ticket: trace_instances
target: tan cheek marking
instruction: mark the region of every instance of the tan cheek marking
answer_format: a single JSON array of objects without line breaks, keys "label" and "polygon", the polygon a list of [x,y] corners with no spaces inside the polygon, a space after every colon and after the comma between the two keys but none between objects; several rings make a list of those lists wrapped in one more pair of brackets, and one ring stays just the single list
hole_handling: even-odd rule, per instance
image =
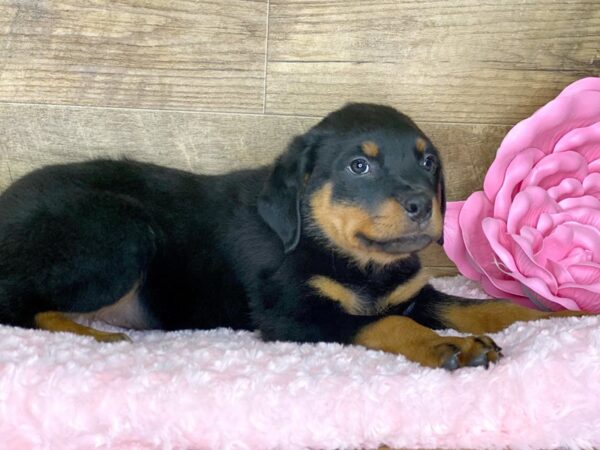
[{"label": "tan cheek marking", "polygon": [[359,208],[347,205],[339,204],[334,204],[331,199],[333,187],[331,183],[326,183],[311,199],[311,206],[313,218],[326,235],[337,245],[342,249],[349,252],[356,251],[356,245],[353,230],[361,225],[370,221],[370,217],[363,211]]},{"label": "tan cheek marking", "polygon": [[442,234],[443,224],[443,218],[441,212],[441,207],[439,201],[436,199],[432,199],[432,214],[429,225],[428,230],[429,235],[436,239],[436,240],[440,238]]},{"label": "tan cheek marking", "polygon": [[361,301],[360,297],[351,290],[336,281],[324,276],[313,276],[307,283],[322,296],[339,303],[346,312],[353,315],[361,315],[365,314],[364,308]]},{"label": "tan cheek marking", "polygon": [[365,155],[373,158],[378,156],[379,154],[379,150],[378,145],[371,141],[367,141],[362,144],[362,150]]},{"label": "tan cheek marking", "polygon": [[420,137],[416,139],[415,146],[418,152],[423,154],[427,146],[427,142],[422,138]]},{"label": "tan cheek marking", "polygon": [[404,222],[399,217],[401,205],[395,201],[384,203],[377,214],[382,216],[375,222],[370,215],[359,207],[332,202],[332,183],[327,183],[315,193],[310,200],[313,219],[328,238],[341,250],[352,257],[360,264],[365,265],[372,261],[382,264],[390,264],[409,255],[392,255],[365,250],[357,240],[356,234],[360,232],[373,239],[392,237],[396,237],[404,232]]},{"label": "tan cheek marking", "polygon": [[405,210],[399,202],[395,200],[390,199],[383,202],[376,214],[375,227],[373,238],[381,240],[396,238],[407,233],[407,224]]},{"label": "tan cheek marking", "polygon": [[381,312],[388,308],[405,302],[411,299],[429,282],[430,276],[425,269],[421,269],[415,276],[396,287],[393,291],[382,298],[378,301],[378,305]]}]

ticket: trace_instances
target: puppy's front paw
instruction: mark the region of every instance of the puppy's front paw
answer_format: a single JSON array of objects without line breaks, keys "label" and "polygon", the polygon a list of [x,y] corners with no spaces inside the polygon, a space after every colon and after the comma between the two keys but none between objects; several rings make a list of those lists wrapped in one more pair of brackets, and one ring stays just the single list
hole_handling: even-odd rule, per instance
[{"label": "puppy's front paw", "polygon": [[484,335],[480,336],[454,337],[441,337],[439,342],[433,345],[432,351],[439,364],[436,366],[449,370],[454,370],[458,368],[468,366],[470,367],[483,366],[487,369],[490,363],[495,363],[502,357],[501,348],[488,336]]}]

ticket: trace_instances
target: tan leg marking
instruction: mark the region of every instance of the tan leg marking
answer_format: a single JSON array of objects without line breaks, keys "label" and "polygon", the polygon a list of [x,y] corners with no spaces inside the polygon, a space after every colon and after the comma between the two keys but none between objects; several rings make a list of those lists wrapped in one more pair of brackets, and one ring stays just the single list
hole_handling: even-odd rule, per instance
[{"label": "tan leg marking", "polygon": [[122,333],[115,333],[100,331],[77,323],[63,313],[52,311],[37,313],[34,318],[34,322],[37,328],[54,332],[68,332],[84,336],[90,336],[100,342],[131,341],[129,337]]},{"label": "tan leg marking", "polygon": [[523,321],[531,321],[556,317],[567,317],[588,315],[587,313],[576,311],[562,311],[553,313],[540,311],[524,307],[505,301],[488,301],[482,300],[481,304],[460,306],[460,304],[454,304],[444,307],[440,312],[440,319],[448,326],[459,331],[467,333],[492,333],[497,332],[507,327],[516,322]]},{"label": "tan leg marking", "polygon": [[501,356],[500,349],[488,336],[448,337],[444,337],[406,317],[398,316],[388,316],[362,328],[354,339],[354,343],[369,348],[402,355],[413,361],[428,367],[440,367],[452,370],[464,366],[487,366],[491,362],[496,362]]}]

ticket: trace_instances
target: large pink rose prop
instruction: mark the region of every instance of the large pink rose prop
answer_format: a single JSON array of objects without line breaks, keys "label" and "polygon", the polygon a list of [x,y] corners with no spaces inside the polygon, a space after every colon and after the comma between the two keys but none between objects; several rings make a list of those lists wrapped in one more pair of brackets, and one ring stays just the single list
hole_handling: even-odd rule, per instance
[{"label": "large pink rose prop", "polygon": [[466,277],[480,282],[485,291],[492,296],[510,298],[524,305],[553,310],[567,309],[600,312],[600,78],[586,78],[571,84],[555,99],[515,126],[505,137],[485,178],[483,191],[475,192],[466,201],[448,203],[445,221],[445,251]]}]

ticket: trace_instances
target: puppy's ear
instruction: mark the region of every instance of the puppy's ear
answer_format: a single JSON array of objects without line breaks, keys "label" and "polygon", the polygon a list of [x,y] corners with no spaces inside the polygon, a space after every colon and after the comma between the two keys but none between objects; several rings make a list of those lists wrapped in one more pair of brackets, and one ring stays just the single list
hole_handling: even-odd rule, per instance
[{"label": "puppy's ear", "polygon": [[442,168],[440,166],[439,172],[437,193],[438,201],[440,208],[442,224],[442,233],[440,239],[437,241],[439,245],[443,245],[444,241],[443,229],[444,221],[444,217],[446,209],[446,201],[445,184],[443,172]]},{"label": "puppy's ear", "polygon": [[300,239],[301,229],[301,213],[300,209],[305,177],[311,173],[313,165],[313,151],[316,144],[316,137],[313,131],[293,139],[286,152],[277,159],[270,175],[265,184],[257,202],[258,211],[263,219],[276,233],[282,241],[285,253],[289,253],[295,249]]}]

